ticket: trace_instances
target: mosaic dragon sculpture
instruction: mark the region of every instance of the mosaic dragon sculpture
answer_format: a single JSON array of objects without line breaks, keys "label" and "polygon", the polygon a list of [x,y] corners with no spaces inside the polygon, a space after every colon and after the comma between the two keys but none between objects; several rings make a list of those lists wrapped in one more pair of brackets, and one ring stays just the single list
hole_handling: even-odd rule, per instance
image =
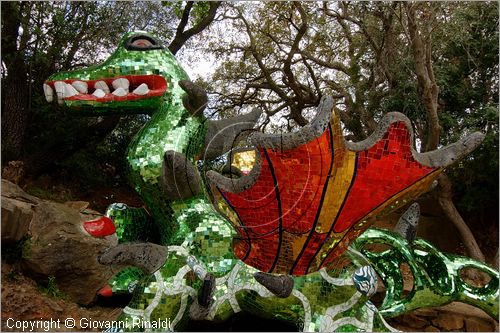
[{"label": "mosaic dragon sculpture", "polygon": [[[192,83],[172,54],[153,36],[142,31],[125,34],[114,54],[102,64],[77,71],[56,73],[43,86],[47,101],[56,100],[71,112],[99,116],[114,113],[138,113],[150,115],[150,119],[131,142],[127,155],[130,182],[143,199],[148,208],[135,208],[113,203],[101,219],[90,221],[83,226],[93,236],[102,237],[116,232],[121,243],[98,258],[102,264],[119,263],[139,267],[122,270],[99,293],[103,295],[133,291],[133,299],[120,316],[121,330],[150,330],[183,329],[189,320],[224,321],[236,312],[245,311],[264,317],[292,322],[305,331],[394,330],[383,320],[417,308],[461,301],[478,306],[494,317],[498,317],[498,273],[487,266],[468,258],[442,253],[427,242],[389,231],[368,228],[377,217],[409,203],[429,189],[442,169],[479,146],[484,135],[477,133],[437,151],[417,153],[412,146],[413,134],[410,121],[400,113],[389,113],[381,120],[378,129],[365,141],[354,143],[344,141],[331,97],[322,97],[315,120],[297,132],[277,135],[257,132],[253,128],[260,115],[259,109],[231,119],[207,120],[202,112],[208,100],[204,91]],[[492,280],[482,288],[473,288],[461,278],[460,271],[466,267],[474,267],[488,274]],[[414,278],[414,288],[406,296],[403,290],[402,263],[408,263]],[[386,296],[378,309],[368,299],[377,290],[377,274],[386,287]],[[403,216],[402,221],[417,222],[414,207]],[[369,244],[383,244],[390,249],[382,251],[371,250]],[[403,223],[402,231],[413,225]],[[167,319],[168,327],[159,325]],[[146,241],[156,239],[159,245]]]}]

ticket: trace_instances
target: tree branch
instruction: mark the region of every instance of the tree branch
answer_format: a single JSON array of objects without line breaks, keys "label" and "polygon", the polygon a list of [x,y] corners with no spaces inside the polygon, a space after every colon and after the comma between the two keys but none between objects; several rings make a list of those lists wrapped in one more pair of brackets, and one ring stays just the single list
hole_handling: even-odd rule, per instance
[{"label": "tree branch", "polygon": [[424,40],[418,28],[416,17],[416,4],[405,3],[406,12],[408,23],[408,28],[413,56],[415,63],[415,71],[425,107],[428,121],[428,135],[425,147],[425,151],[433,150],[437,148],[439,143],[440,130],[438,114],[438,99],[439,89],[435,80],[432,65],[432,60],[430,56],[431,48],[431,42],[430,38],[426,38],[424,44]]},{"label": "tree branch", "polygon": [[188,39],[204,30],[206,28],[212,23],[215,18],[216,13],[222,2],[218,1],[210,2],[210,7],[208,12],[206,16],[199,22],[190,29],[185,30],[191,11],[194,2],[188,1],[183,11],[183,15],[176,31],[176,35],[168,47],[171,52],[175,55],[180,49],[187,41]]}]

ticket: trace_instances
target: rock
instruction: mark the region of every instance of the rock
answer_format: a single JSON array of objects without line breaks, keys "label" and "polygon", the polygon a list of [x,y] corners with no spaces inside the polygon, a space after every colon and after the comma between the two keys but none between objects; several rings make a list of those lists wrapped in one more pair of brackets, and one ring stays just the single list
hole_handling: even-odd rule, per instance
[{"label": "rock", "polygon": [[68,201],[64,203],[67,206],[76,209],[81,212],[85,211],[89,205],[89,202],[83,201]]},{"label": "rock", "polygon": [[81,214],[80,211],[63,204],[47,201],[27,195],[17,186],[2,179],[2,239],[17,240],[26,235],[28,239],[23,247],[23,257],[21,261],[23,269],[39,280],[47,280],[52,277],[52,282],[57,285],[52,288],[57,288],[71,300],[82,305],[89,305],[96,297],[96,293],[123,266],[115,265],[103,265],[98,262],[98,257],[118,243],[116,234],[100,238],[91,237],[83,228],[83,222],[92,219],[91,215]]},{"label": "rock", "polygon": [[436,327],[431,325],[427,327],[424,330],[424,332],[441,332],[439,331],[441,330]]},{"label": "rock", "polygon": [[490,332],[495,331],[495,327],[493,326],[491,322],[481,318],[474,317],[470,317],[465,319],[465,325],[466,331],[471,332]]},{"label": "rock", "polygon": [[398,323],[397,322],[389,321],[388,323],[394,328],[398,330],[398,331],[407,332],[412,332],[416,331],[415,329],[409,326]]},{"label": "rock", "polygon": [[22,161],[10,161],[2,170],[2,178],[7,180],[15,184],[19,184],[22,179],[23,178],[25,173],[24,164]]},{"label": "rock", "polygon": [[461,329],[464,325],[464,321],[463,317],[455,315],[456,314],[446,313],[441,314],[441,315],[434,319],[432,319],[432,324],[440,328],[444,329],[448,331]]},{"label": "rock", "polygon": [[414,312],[416,315],[426,317],[433,318],[437,317],[439,313],[438,312],[437,310],[430,308],[421,308],[423,309],[418,309]]},{"label": "rock", "polygon": [[414,328],[420,329],[426,326],[430,325],[430,322],[412,313],[408,314],[406,314],[399,316],[396,318],[394,320],[401,324],[403,324],[410,327],[416,329]]},{"label": "rock", "polygon": [[13,243],[19,241],[27,234],[33,214],[32,209],[34,204],[13,199],[2,196],[2,208],[1,225],[2,231],[1,236],[2,242],[9,243]]},{"label": "rock", "polygon": [[89,304],[95,299],[96,293],[116,272],[111,267],[100,264],[97,258],[108,249],[118,244],[116,234],[103,238],[96,238],[91,236],[83,230],[81,217],[78,211],[61,204],[44,202],[36,206],[29,232],[31,236],[29,254],[23,261],[24,265],[30,272],[44,276],[54,276],[59,289],[70,296],[74,301],[80,304]]},{"label": "rock", "polygon": [[1,226],[2,230],[1,235],[2,242],[9,244],[20,240],[27,234],[33,213],[33,207],[37,205],[41,200],[26,193],[18,186],[8,181],[2,179],[2,213]]},{"label": "rock", "polygon": [[458,314],[469,317],[470,316],[481,318],[488,320],[492,320],[490,316],[487,313],[480,309],[471,305],[459,302],[453,302],[438,308],[441,312],[442,311],[450,313]]},{"label": "rock", "polygon": [[418,309],[411,312],[388,320],[389,324],[394,327],[403,331],[422,331],[427,332],[450,331],[469,331],[473,332],[490,331],[498,331],[498,321],[492,318],[480,309],[468,304],[457,302],[454,302],[440,307]]}]

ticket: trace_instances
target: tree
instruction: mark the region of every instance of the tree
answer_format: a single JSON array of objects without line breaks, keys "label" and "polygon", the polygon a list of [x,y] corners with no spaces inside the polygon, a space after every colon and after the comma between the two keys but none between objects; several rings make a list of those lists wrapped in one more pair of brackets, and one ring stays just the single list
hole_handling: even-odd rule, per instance
[{"label": "tree", "polygon": [[401,59],[406,59],[403,40],[395,38],[401,30],[395,19],[396,3],[362,3],[354,5],[347,3],[264,3],[256,5],[236,4],[225,8],[225,29],[231,31],[233,36],[221,43],[219,35],[208,47],[224,63],[216,71],[211,85],[213,93],[219,98],[215,108],[225,110],[248,105],[259,105],[268,117],[285,116],[290,128],[295,124],[302,126],[308,123],[306,119],[310,109],[318,104],[322,94],[328,93],[337,98],[341,117],[352,139],[361,140],[374,130],[374,119],[382,115],[380,104],[391,95],[395,87],[401,84]]},{"label": "tree", "polygon": [[54,166],[57,161],[63,161],[80,149],[98,144],[115,128],[119,121],[120,117],[77,119],[54,109],[45,103],[41,87],[45,79],[52,73],[91,65],[103,60],[113,50],[124,33],[133,30],[148,30],[159,35],[163,42],[176,53],[191,38],[204,29],[213,21],[220,2],[197,2],[163,3],[159,1],[146,2],[2,2],[2,76],[2,159],[3,165],[13,159],[23,159],[30,175],[36,175]]},{"label": "tree", "polygon": [[[362,140],[374,130],[375,120],[390,111],[404,112],[413,121],[418,141],[422,151],[432,150],[474,130],[488,131],[488,138],[479,151],[447,172],[459,175],[466,167],[478,168],[479,156],[491,153],[491,161],[497,161],[498,139],[498,87],[498,8],[496,3],[461,4],[457,6],[440,3],[354,3],[348,2],[306,3],[285,3],[231,4],[224,9],[224,30],[230,32],[230,37],[223,39],[218,35],[208,45],[218,59],[223,59],[208,87],[215,97],[214,108],[222,111],[257,106],[264,110],[267,118],[262,127],[269,125],[270,119],[283,118],[290,128],[306,125],[310,107],[316,106],[322,94],[328,93],[334,96],[349,139]],[[441,182],[439,198],[448,217],[463,231],[462,236],[471,256],[484,259],[470,231],[452,201],[453,193],[444,175]],[[498,173],[498,164],[493,163],[485,172],[494,180],[493,172]],[[480,182],[476,183],[469,178],[468,188],[480,188]],[[498,188],[490,181],[493,193],[498,197]],[[497,207],[494,199],[489,201],[488,207]],[[474,207],[479,210],[489,209]]]},{"label": "tree", "polygon": [[[26,88],[27,76],[27,69],[22,55],[18,50],[17,45],[22,18],[20,11],[26,6],[32,7],[32,4],[25,3],[19,4],[11,2],[5,2],[1,4],[2,16],[2,73],[4,77],[2,88],[2,160],[16,158],[20,155],[26,125],[28,101],[28,92]],[[20,42],[20,48],[25,46],[27,42],[25,37]],[[8,70],[15,73],[17,75],[5,75]],[[8,109],[10,112],[3,112]]]}]

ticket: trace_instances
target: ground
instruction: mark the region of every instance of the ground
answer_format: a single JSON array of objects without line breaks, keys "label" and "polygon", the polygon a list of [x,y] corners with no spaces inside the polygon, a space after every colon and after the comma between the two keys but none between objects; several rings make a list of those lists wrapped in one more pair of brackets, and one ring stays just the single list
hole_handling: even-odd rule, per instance
[{"label": "ground", "polygon": [[[91,318],[97,321],[114,320],[120,315],[121,309],[117,307],[112,307],[94,306],[87,308],[75,304],[64,299],[64,295],[58,295],[57,292],[39,284],[32,279],[23,275],[20,268],[17,263],[10,264],[2,259],[2,284],[1,331],[20,331],[20,329],[10,328],[6,325],[12,326],[12,321],[6,322],[10,318],[14,318],[18,320],[35,321],[55,319],[54,320],[60,319],[62,324],[66,318],[73,318],[78,324],[81,318]],[[52,326],[50,331],[89,331],[77,326],[75,330],[61,324],[59,328]],[[102,329],[95,328],[90,331],[102,331]]]}]

